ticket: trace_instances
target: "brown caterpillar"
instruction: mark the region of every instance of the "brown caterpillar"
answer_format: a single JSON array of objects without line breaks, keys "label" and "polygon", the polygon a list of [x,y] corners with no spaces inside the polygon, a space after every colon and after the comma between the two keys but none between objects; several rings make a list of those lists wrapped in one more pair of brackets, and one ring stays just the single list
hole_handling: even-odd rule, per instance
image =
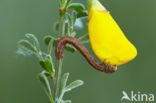
[{"label": "brown caterpillar", "polygon": [[117,66],[111,65],[104,63],[101,64],[97,62],[94,58],[82,44],[77,40],[71,37],[62,37],[64,38],[59,38],[57,41],[57,43],[55,53],[56,58],[62,58],[64,57],[63,52],[65,48],[67,43],[71,44],[72,45],[79,50],[81,54],[85,57],[89,64],[95,68],[96,69],[102,72],[108,73],[112,73],[116,71],[117,70]]}]

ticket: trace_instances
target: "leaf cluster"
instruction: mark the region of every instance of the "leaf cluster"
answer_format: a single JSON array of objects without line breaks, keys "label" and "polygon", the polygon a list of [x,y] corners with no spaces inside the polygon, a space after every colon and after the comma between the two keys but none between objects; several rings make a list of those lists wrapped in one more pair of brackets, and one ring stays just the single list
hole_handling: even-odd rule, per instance
[{"label": "leaf cluster", "polygon": [[[47,95],[52,103],[71,103],[71,100],[63,100],[63,98],[64,94],[84,84],[82,80],[78,80],[74,81],[71,83],[67,84],[68,76],[69,78],[69,73],[65,73],[62,77],[61,79],[60,94],[57,98],[53,96],[53,92],[55,88],[51,84],[49,79],[51,78],[54,85],[55,81],[55,73],[56,69],[54,65],[56,61],[54,61],[55,59],[55,57],[53,57],[54,50],[56,46],[57,38],[57,36],[55,37],[48,35],[44,37],[44,43],[46,44],[47,48],[46,52],[42,51],[40,45],[40,43],[37,37],[33,34],[25,34],[26,39],[23,39],[18,42],[18,48],[17,53],[25,56],[30,55],[34,55],[38,58],[40,66],[44,69],[43,70],[38,76],[44,87]],[[60,0],[60,9],[65,10],[65,36],[70,36],[77,39],[78,40],[82,43],[87,43],[89,42],[89,38],[88,34],[86,34],[82,36],[78,36],[76,30],[76,29],[80,29],[84,26],[83,25],[82,19],[87,19],[88,15],[88,14],[85,7],[82,3],[72,3],[71,0]],[[75,47],[69,44],[66,45],[66,50],[72,53],[76,52],[77,51]],[[58,33],[59,23],[55,23],[54,25],[54,29],[56,33]]]}]

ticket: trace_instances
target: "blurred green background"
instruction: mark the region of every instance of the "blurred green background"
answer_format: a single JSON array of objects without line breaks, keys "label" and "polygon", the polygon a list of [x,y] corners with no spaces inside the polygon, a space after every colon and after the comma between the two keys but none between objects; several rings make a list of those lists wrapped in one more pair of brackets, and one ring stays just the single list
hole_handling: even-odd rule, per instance
[{"label": "blurred green background", "polygon": [[[132,61],[122,66],[118,67],[118,71],[113,74],[106,74],[95,70],[90,66],[79,52],[72,54],[68,52],[65,53],[63,68],[63,72],[70,72],[70,77],[69,81],[72,81],[76,79],[80,79],[84,80],[85,84],[81,87],[77,88],[70,93],[66,94],[65,99],[71,99],[75,103],[121,103],[122,92],[124,89],[129,95],[132,90],[135,92],[139,91],[142,93],[151,93],[156,94],[156,85],[155,81],[156,77],[156,69],[155,65],[156,53],[156,13],[156,0],[100,0],[103,5],[108,9],[114,18],[118,23],[126,35],[133,44],[137,47],[138,51],[138,56]],[[24,57],[16,54],[17,46],[17,41],[24,38],[24,34],[28,33],[32,33],[36,35],[39,39],[43,50],[45,46],[42,38],[46,35],[56,35],[53,31],[53,25],[58,19],[58,0],[0,0],[0,103],[49,103],[48,99],[37,76],[42,69],[39,65],[38,60],[33,56],[28,56]],[[83,30],[78,32],[79,35],[86,33],[88,28],[84,27]],[[86,4],[87,0],[73,0],[73,2],[81,2]],[[89,43],[85,45],[91,51]]]}]

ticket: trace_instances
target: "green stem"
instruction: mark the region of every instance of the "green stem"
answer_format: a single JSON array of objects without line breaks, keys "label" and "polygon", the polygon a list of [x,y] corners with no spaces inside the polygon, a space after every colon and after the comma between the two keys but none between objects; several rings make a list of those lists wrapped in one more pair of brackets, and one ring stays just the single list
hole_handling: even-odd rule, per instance
[{"label": "green stem", "polygon": [[65,34],[65,13],[61,12],[60,11],[59,24],[59,37],[63,37]]},{"label": "green stem", "polygon": [[61,77],[62,69],[63,59],[59,59],[58,61],[57,59],[57,71],[55,85],[56,85],[55,88],[55,93],[54,96],[55,94],[55,98],[56,100],[59,96],[59,90]]},{"label": "green stem", "polygon": [[[59,94],[60,82],[62,69],[63,59],[59,59],[57,60],[56,69],[57,69],[56,72],[56,76],[54,86],[55,84],[54,89],[54,96],[56,100],[59,96]],[[65,34],[65,12],[61,12],[61,10],[60,10],[59,25],[59,37],[63,37]]]},{"label": "green stem", "polygon": [[62,92],[63,93],[61,93],[57,103],[61,103],[64,93],[64,89]]}]

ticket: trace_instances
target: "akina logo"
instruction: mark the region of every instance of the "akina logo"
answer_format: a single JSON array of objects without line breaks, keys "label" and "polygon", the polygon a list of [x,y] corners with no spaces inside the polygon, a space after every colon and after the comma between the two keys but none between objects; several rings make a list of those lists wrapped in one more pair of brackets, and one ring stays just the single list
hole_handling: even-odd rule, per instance
[{"label": "akina logo", "polygon": [[130,94],[128,94],[124,91],[122,91],[123,97],[122,95],[121,101],[127,101],[125,100],[130,101],[135,103],[138,102],[149,102],[147,103],[155,101],[155,98],[153,97],[155,97],[153,93],[148,93],[150,94],[143,93],[139,91],[136,92],[132,91],[131,90]]}]

